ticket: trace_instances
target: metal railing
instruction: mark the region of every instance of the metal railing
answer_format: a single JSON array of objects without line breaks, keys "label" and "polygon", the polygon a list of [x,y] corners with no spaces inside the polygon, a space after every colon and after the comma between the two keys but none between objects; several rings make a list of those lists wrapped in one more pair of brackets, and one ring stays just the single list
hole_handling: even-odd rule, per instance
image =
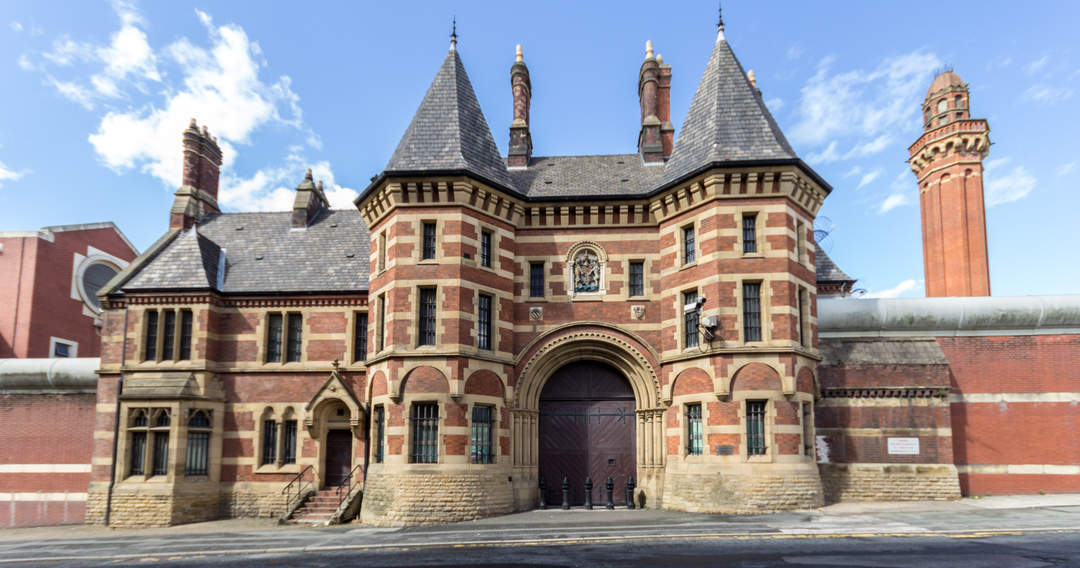
[{"label": "metal railing", "polygon": [[352,489],[354,485],[353,481],[356,476],[357,471],[362,468],[362,464],[358,464],[352,469],[337,488],[337,493],[338,501],[337,508],[339,509],[346,498],[352,493]]},{"label": "metal railing", "polygon": [[312,465],[307,465],[283,488],[281,492],[285,497],[285,509],[287,513],[292,510],[294,505],[304,497],[306,489],[313,488],[314,475],[312,474],[310,480],[305,480],[305,475],[313,471]]}]

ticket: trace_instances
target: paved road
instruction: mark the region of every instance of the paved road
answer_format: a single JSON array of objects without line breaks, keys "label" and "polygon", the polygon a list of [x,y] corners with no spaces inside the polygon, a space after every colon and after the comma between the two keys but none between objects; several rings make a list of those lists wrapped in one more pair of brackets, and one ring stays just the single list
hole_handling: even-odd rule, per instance
[{"label": "paved road", "polygon": [[565,565],[605,565],[652,564],[696,566],[717,565],[721,560],[739,565],[946,566],[1080,566],[1080,538],[1080,496],[1046,498],[1035,505],[1003,501],[906,504],[845,504],[819,510],[750,516],[699,515],[662,511],[535,511],[452,525],[392,529],[347,525],[332,527],[278,527],[267,521],[223,521],[171,528],[117,531],[93,527],[0,530],[0,565],[74,566],[176,563],[187,566],[216,565],[256,566],[317,565],[427,566],[544,564]]}]

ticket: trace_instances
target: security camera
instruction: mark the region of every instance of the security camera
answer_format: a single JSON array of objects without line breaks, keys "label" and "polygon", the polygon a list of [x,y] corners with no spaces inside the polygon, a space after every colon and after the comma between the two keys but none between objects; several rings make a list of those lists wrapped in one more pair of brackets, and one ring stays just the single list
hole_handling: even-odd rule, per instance
[{"label": "security camera", "polygon": [[684,305],[684,312],[687,313],[698,311],[702,308],[706,301],[706,297],[703,296],[698,298],[693,302],[688,303]]}]

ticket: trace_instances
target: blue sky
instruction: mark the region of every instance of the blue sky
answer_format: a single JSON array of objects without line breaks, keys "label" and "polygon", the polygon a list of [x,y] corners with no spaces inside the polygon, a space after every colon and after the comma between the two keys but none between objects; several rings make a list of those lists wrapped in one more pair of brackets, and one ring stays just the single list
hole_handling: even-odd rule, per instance
[{"label": "blue sky", "polygon": [[[512,113],[509,74],[515,44],[522,43],[533,84],[532,132],[536,155],[633,153],[638,129],[637,75],[647,38],[673,67],[672,119],[680,127],[715,38],[716,2],[551,2],[524,4],[501,2],[347,2],[304,5],[294,2],[8,2],[0,4],[0,209],[0,230],[27,230],[50,225],[112,220],[143,250],[164,231],[180,171],[180,133],[193,116],[218,136],[226,153],[220,200],[227,210],[287,210],[306,166],[326,181],[331,198],[341,208],[383,168],[446,53],[451,15],[458,17],[459,50],[500,149],[505,153]],[[920,104],[935,70],[950,64],[972,87],[972,116],[988,118],[994,144],[987,162],[986,189],[992,292],[996,295],[1072,293],[1078,279],[1076,211],[1080,210],[1080,163],[1075,138],[1080,128],[1080,57],[1074,26],[1080,19],[1080,3],[948,2],[917,10],[901,2],[726,2],[726,34],[745,68],[754,69],[765,100],[800,156],[835,187],[818,217],[828,253],[872,295],[923,295],[919,210],[914,177],[906,165],[907,146],[921,134]]]}]

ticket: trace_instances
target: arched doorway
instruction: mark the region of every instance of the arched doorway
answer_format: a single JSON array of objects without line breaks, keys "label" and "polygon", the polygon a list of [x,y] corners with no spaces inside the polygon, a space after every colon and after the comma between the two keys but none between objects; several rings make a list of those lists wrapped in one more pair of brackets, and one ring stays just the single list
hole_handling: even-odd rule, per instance
[{"label": "arched doorway", "polygon": [[540,395],[539,416],[539,472],[547,484],[546,500],[551,504],[561,503],[561,481],[565,476],[569,483],[571,504],[579,505],[584,502],[584,487],[586,476],[593,478],[593,503],[603,504],[605,500],[605,480],[610,476],[615,483],[614,502],[625,505],[625,485],[628,478],[636,475],[637,460],[635,446],[636,420],[634,392],[628,380],[613,367],[596,361],[577,361],[559,368],[546,383]]}]

